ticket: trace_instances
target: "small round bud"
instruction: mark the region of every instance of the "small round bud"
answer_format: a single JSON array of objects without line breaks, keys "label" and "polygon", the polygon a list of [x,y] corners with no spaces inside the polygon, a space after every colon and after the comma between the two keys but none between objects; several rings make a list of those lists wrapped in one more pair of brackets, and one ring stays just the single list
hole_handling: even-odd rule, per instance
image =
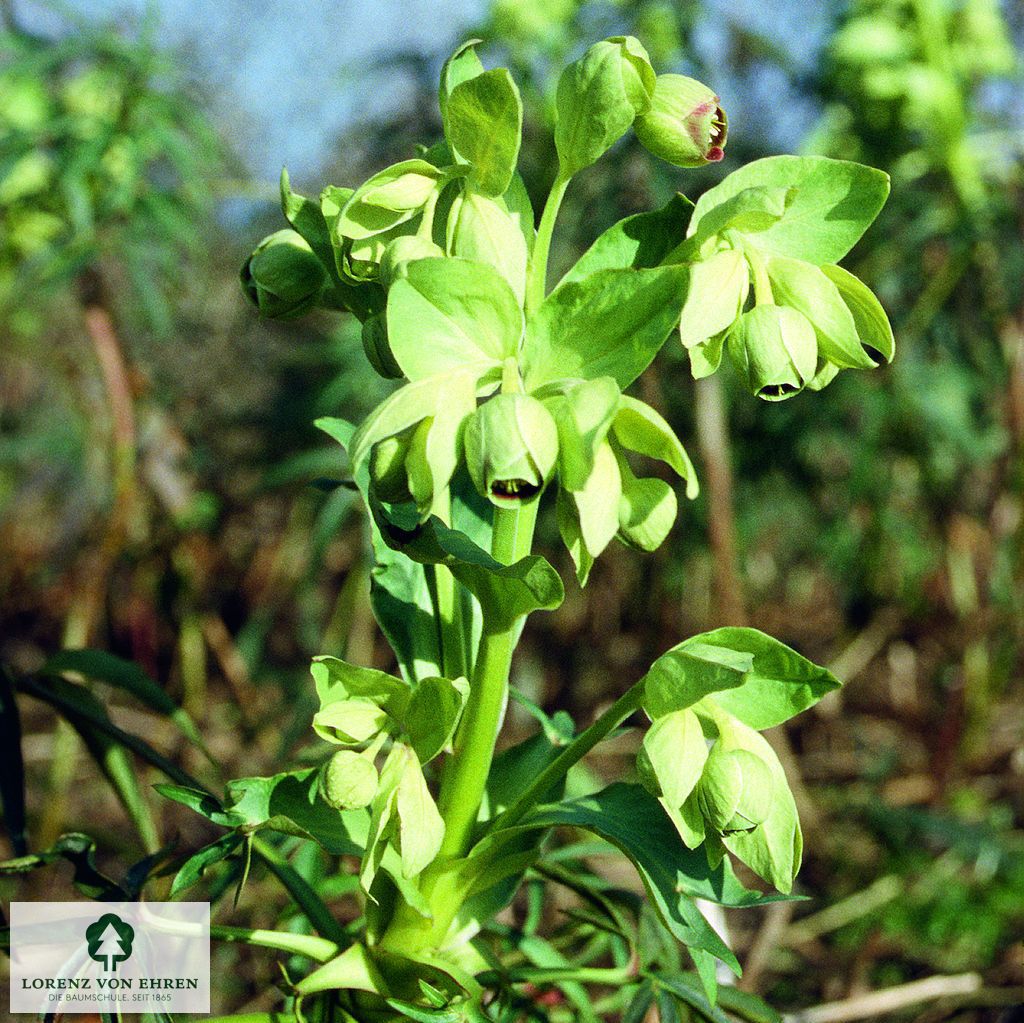
[{"label": "small round bud", "polygon": [[409,429],[400,434],[383,439],[372,448],[370,460],[370,478],[374,494],[379,500],[393,504],[403,503],[412,499],[409,487],[406,466],[406,461],[410,448],[413,430]]},{"label": "small round bud", "polygon": [[681,167],[696,167],[723,159],[728,122],[717,95],[708,87],[691,78],[674,74],[665,74],[657,77],[650,108],[636,119],[634,129],[641,143],[654,155],[673,165]]},{"label": "small round bud", "polygon": [[294,318],[307,312],[316,305],[329,282],[327,272],[304,238],[295,231],[285,229],[268,236],[259,244],[242,269],[241,276],[244,290],[263,316],[274,318]]},{"label": "small round bud", "polygon": [[481,405],[467,422],[464,443],[468,469],[479,492],[498,507],[514,506],[530,500],[538,495],[554,469],[558,453],[558,437],[556,423],[542,403],[527,395],[516,393],[501,393]]},{"label": "small round bud", "polygon": [[370,316],[363,322],[361,338],[366,356],[374,370],[381,376],[387,379],[400,379],[403,374],[394,357],[389,344],[385,312],[381,312]]},{"label": "small round bud", "polygon": [[719,741],[711,750],[696,790],[698,807],[707,822],[721,834],[751,830],[765,820],[771,807],[773,780],[769,766],[757,754],[745,749],[723,750]]},{"label": "small round bud", "polygon": [[376,793],[379,780],[377,770],[369,758],[351,750],[339,750],[324,764],[319,776],[319,788],[322,798],[332,807],[339,810],[359,809],[368,806]]}]

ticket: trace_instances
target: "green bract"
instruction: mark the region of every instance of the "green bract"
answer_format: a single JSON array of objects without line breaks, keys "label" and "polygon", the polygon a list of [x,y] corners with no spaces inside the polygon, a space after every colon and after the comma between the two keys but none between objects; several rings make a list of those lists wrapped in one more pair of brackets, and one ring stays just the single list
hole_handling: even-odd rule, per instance
[{"label": "green bract", "polygon": [[[645,676],[580,735],[537,710],[544,732],[493,756],[508,697],[512,652],[527,615],[559,606],[565,593],[557,570],[531,551],[534,523],[545,500],[582,585],[612,539],[646,552],[665,542],[677,516],[677,486],[645,466],[659,460],[697,497],[697,473],[673,427],[655,409],[626,392],[677,334],[697,378],[717,372],[725,354],[750,392],[771,402],[824,387],[840,370],[876,367],[894,356],[894,339],[884,311],[867,286],[838,265],[876,216],[889,190],[885,174],[851,163],[811,157],[769,157],[735,171],[691,205],[681,197],[609,227],[549,291],[545,267],[559,205],[572,176],[598,160],[632,125],[649,151],[683,168],[722,159],[727,121],[712,89],[680,75],[657,75],[638,40],[619,36],[596,43],[562,73],[556,94],[558,170],[538,225],[517,166],[524,111],[510,72],[483,67],[472,42],[458,49],[442,69],[439,97],[444,138],[353,188],[327,187],[316,202],[295,194],[282,175],[282,206],[291,228],[263,242],[244,271],[248,292],[268,315],[295,315],[317,305],[350,311],[362,321],[362,346],[376,372],[402,381],[358,426],[330,417],[317,423],[348,452],[353,481],[366,503],[373,558],[371,604],[402,677],[326,657],[316,658],[314,732],[334,750],[321,768],[252,780],[217,820],[312,835],[336,855],[358,855],[367,926],[338,955],[295,985],[300,998],[345,988],[341,1004],[354,1018],[489,1019],[482,979],[501,972],[482,958],[471,939],[510,902],[552,827],[572,824],[615,844],[635,866],[668,937],[685,942],[709,1000],[715,997],[715,958],[738,970],[734,955],[702,916],[696,898],[743,906],[764,900],[732,875],[727,852],[785,894],[792,889],[803,849],[799,821],[782,766],[760,730],[779,725],[839,685],[834,677],[783,644],[753,629],[719,628],[685,640],[658,657]],[[566,774],[591,748],[642,709],[650,720],[636,759],[640,785],[618,782],[582,799],[563,799]],[[618,909],[608,909],[616,936],[629,930]],[[602,892],[588,911],[613,905]],[[542,966],[563,967],[545,951]]]}]

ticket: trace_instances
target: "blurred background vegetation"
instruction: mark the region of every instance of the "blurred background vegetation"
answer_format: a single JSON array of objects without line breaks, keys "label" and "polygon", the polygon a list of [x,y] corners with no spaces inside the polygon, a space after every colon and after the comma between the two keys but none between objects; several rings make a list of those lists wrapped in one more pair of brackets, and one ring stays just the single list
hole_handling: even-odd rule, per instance
[{"label": "blurred background vegetation", "polygon": [[[871,374],[844,374],[821,396],[758,404],[728,378],[693,384],[681,349],[668,345],[642,396],[666,412],[695,457],[705,489],[656,556],[610,551],[558,612],[532,620],[517,666],[517,683],[547,708],[589,719],[664,649],[695,630],[744,621],[769,631],[844,677],[847,687],[773,737],[797,786],[809,852],[799,884],[811,900],[729,919],[749,987],[780,1008],[797,1008],[939,973],[980,972],[986,990],[1024,984],[1024,87],[1024,8],[1011,0],[779,0],[772,6],[716,0],[501,0],[444,6],[408,0],[371,4],[4,2],[0,53],[0,664],[30,674],[60,648],[94,646],[138,663],[193,715],[231,777],[277,771],[310,749],[309,656],[322,652],[390,668],[369,612],[367,534],[350,490],[319,490],[314,481],[344,475],[343,456],[310,425],[322,413],[359,420],[384,392],[363,356],[356,324],[323,312],[287,324],[260,322],[239,289],[238,268],[259,237],[279,227],[276,168],[286,162],[300,191],[354,183],[440,134],[434,87],[442,59],[462,38],[482,37],[485,62],[511,66],[528,104],[522,170],[537,207],[554,173],[550,126],[556,72],[594,39],[627,31],[641,37],[659,70],[688,72],[718,90],[732,123],[726,161],[695,173],[656,165],[630,137],[573,185],[561,216],[557,271],[618,217],[662,204],[677,190],[694,199],[732,167],[774,152],[816,153],[868,162],[893,175],[892,200],[847,264],[883,298],[900,345],[894,366]],[[100,863],[116,873],[170,840],[187,852],[213,839],[194,815],[145,793],[136,832],[77,735],[39,702],[22,705],[30,849],[46,849],[64,831],[91,833]],[[215,1010],[273,1008],[267,961],[223,946]],[[192,756],[168,722],[99,687],[115,721],[188,766]],[[251,926],[270,925],[289,909],[255,876],[235,909],[227,898],[214,917]],[[1019,1019],[971,1004],[910,1009],[905,1018]],[[47,877],[2,882],[5,897],[76,897]],[[564,571],[553,515],[541,520],[541,542]],[[212,870],[191,897],[216,897],[232,879]]]}]

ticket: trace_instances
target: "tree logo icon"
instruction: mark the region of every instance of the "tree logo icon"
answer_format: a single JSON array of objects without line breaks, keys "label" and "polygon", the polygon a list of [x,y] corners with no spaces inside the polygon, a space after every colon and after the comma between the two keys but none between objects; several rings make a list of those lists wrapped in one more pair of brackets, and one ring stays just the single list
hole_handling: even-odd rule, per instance
[{"label": "tree logo icon", "polygon": [[105,972],[114,972],[117,968],[117,964],[126,960],[131,956],[135,933],[133,927],[113,913],[106,913],[86,929],[86,935],[88,954],[95,961],[102,964]]}]

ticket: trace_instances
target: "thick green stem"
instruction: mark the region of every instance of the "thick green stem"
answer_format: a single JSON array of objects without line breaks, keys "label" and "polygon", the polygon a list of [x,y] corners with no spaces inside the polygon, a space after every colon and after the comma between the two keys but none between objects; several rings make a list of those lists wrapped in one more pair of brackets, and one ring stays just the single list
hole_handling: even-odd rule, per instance
[{"label": "thick green stem", "polygon": [[624,694],[589,727],[572,741],[535,779],[523,792],[489,827],[490,832],[513,826],[526,815],[536,802],[540,799],[576,764],[600,742],[640,708],[643,699],[644,687],[642,683],[637,683]]},{"label": "thick green stem", "polygon": [[547,199],[534,243],[526,297],[526,307],[528,315],[536,311],[545,298],[546,290],[548,257],[555,224],[560,206],[570,179],[559,171]]},{"label": "thick green stem", "polygon": [[[457,581],[445,565],[427,566],[428,580],[430,584],[437,619],[443,672],[447,678],[454,679],[467,676],[469,660],[468,638],[463,627],[461,600]],[[434,513],[447,525],[451,525],[450,496],[446,490],[441,501],[435,504]]]},{"label": "thick green stem", "polygon": [[[497,630],[490,630],[486,622],[472,676],[470,696],[456,738],[454,754],[448,761],[439,797],[439,809],[445,822],[445,836],[439,856],[440,862],[465,854],[483,796],[499,728],[507,700],[509,673],[513,653],[519,631],[519,622]],[[537,509],[537,501],[511,509],[495,509],[492,555],[503,564],[512,564],[528,554],[531,548]]]},{"label": "thick green stem", "polygon": [[[409,953],[436,946],[443,940],[465,897],[459,877],[446,866],[466,853],[484,794],[508,692],[510,663],[520,628],[518,622],[500,630],[488,629],[486,621],[471,679],[470,697],[456,736],[453,756],[448,758],[437,805],[445,822],[445,836],[437,858],[421,875],[419,887],[433,914],[428,920],[407,904],[400,904],[380,943],[381,948]],[[491,554],[502,563],[511,564],[530,553],[537,510],[537,500],[516,509],[496,509]]]}]

